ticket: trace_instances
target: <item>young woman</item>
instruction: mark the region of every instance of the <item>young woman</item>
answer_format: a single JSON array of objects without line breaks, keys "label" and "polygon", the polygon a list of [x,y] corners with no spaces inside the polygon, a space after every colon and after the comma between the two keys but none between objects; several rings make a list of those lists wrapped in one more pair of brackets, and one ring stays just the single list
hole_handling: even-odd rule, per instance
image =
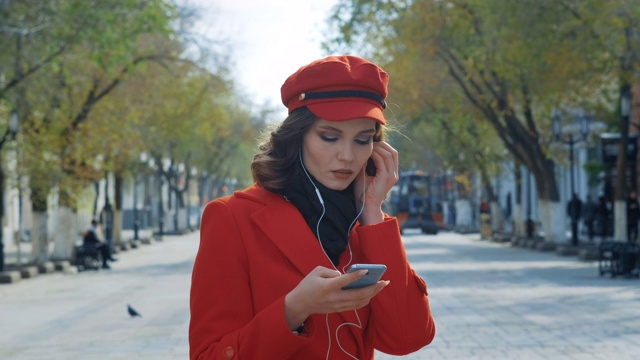
[{"label": "young woman", "polygon": [[[261,146],[252,164],[254,186],[208,203],[202,217],[200,245],[193,270],[191,294],[190,355],[192,359],[373,359],[374,349],[397,356],[413,352],[430,343],[436,334],[428,300],[426,284],[408,264],[396,219],[384,214],[381,207],[388,191],[398,179],[398,152],[383,140],[388,75],[375,64],[355,56],[333,56],[315,61],[301,68],[287,79],[281,89],[283,102],[290,114]],[[346,285],[365,276],[367,271],[346,272],[352,264],[382,264],[388,267],[382,279],[372,285],[356,289],[343,289]],[[366,170],[369,158],[375,167],[375,172]]]}]

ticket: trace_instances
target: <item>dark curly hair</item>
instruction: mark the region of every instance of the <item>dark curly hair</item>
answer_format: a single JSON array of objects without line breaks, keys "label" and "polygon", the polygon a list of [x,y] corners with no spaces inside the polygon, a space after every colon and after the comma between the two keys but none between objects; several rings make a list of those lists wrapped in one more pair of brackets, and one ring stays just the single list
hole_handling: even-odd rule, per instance
[{"label": "dark curly hair", "polygon": [[[260,143],[259,151],[254,157],[251,167],[253,179],[258,184],[268,190],[277,192],[287,186],[290,180],[299,170],[295,163],[298,159],[304,136],[311,127],[319,118],[306,107],[302,107],[295,110]],[[376,133],[373,141],[383,141],[383,127],[376,121]]]}]

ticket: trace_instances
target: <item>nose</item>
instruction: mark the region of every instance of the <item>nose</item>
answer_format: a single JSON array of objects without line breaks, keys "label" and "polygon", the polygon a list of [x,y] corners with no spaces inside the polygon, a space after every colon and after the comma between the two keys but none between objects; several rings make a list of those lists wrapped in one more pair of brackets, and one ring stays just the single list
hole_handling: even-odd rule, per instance
[{"label": "nose", "polygon": [[347,162],[353,161],[355,158],[355,153],[353,147],[353,145],[349,144],[344,144],[346,145],[342,146],[338,153],[338,158],[340,161]]}]

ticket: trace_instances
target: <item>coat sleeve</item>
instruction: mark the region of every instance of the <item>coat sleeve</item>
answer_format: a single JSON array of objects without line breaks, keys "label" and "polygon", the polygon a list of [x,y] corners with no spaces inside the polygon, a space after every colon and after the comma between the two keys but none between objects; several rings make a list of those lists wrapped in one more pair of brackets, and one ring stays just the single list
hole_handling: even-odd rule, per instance
[{"label": "coat sleeve", "polygon": [[191,315],[189,331],[190,359],[256,359],[260,358],[277,359],[287,358],[310,338],[293,334],[286,324],[284,313],[284,294],[273,303],[256,313],[254,309],[249,276],[248,261],[239,227],[225,201],[217,200],[208,204],[203,213],[200,244],[193,269],[190,298],[190,307]]},{"label": "coat sleeve", "polygon": [[390,284],[371,300],[371,314],[369,327],[375,348],[383,352],[394,355],[403,355],[416,351],[430,343],[435,336],[435,324],[430,310],[426,282],[410,267],[401,238],[399,228],[396,219],[387,217],[382,223],[358,228],[358,239],[365,259],[372,263],[381,263],[387,265],[387,271],[382,279],[390,280]]}]

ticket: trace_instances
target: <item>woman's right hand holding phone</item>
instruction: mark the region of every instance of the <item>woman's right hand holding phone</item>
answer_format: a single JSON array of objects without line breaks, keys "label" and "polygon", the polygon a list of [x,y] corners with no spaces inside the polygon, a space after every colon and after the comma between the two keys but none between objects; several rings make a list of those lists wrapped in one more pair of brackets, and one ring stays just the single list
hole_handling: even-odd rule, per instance
[{"label": "woman's right hand holding phone", "polygon": [[337,270],[319,266],[313,270],[290,292],[285,296],[285,316],[288,327],[293,330],[297,328],[312,314],[325,314],[353,310],[363,307],[389,283],[388,281],[379,281],[374,285],[358,289],[346,290],[341,289],[346,285],[365,276],[367,270],[361,270],[343,275]]}]

